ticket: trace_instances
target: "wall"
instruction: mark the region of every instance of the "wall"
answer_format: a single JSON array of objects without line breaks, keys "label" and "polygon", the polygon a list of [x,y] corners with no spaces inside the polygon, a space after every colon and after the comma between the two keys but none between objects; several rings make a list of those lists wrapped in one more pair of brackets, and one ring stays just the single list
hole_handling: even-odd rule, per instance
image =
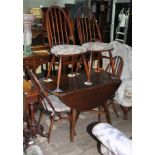
[{"label": "wall", "polygon": [[63,6],[67,3],[72,4],[74,4],[76,0],[23,0],[23,11],[24,13],[28,13],[28,9],[29,10],[33,7],[40,7],[41,4],[43,7],[46,7],[50,5],[51,4],[60,5],[58,6],[65,7]]}]

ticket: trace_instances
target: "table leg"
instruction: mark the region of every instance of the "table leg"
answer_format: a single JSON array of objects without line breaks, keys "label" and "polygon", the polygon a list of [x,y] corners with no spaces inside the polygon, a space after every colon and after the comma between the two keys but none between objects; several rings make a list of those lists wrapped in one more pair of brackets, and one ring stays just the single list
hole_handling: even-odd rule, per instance
[{"label": "table leg", "polygon": [[43,135],[43,130],[44,130],[43,126],[40,124],[38,125],[37,121],[35,119],[34,107],[34,103],[30,103],[29,106],[29,114],[28,112],[29,116],[28,117],[29,119],[27,123],[27,127],[24,129],[23,134],[25,139],[24,140],[24,145],[28,145],[27,144],[29,141],[30,137],[35,138],[37,134],[38,134],[44,137],[48,137],[44,134]]},{"label": "table leg", "polygon": [[73,142],[74,142],[75,131],[75,127],[77,119],[77,111],[74,109],[72,109],[71,112],[71,116],[70,129],[70,141]]},{"label": "table leg", "polygon": [[35,119],[34,112],[34,104],[32,103],[30,103],[30,118],[31,116],[30,127],[32,132],[32,136],[35,137],[37,133],[37,123]]},{"label": "table leg", "polygon": [[103,105],[106,113],[106,118],[108,123],[111,124],[112,124],[111,121],[111,119],[108,106],[107,103],[107,101],[105,101]]}]

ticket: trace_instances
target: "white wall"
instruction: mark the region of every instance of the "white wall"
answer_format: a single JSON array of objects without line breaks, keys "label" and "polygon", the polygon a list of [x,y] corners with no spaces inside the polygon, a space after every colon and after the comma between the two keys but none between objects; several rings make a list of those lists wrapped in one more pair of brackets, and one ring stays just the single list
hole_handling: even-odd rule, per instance
[{"label": "white wall", "polygon": [[27,10],[29,10],[33,7],[40,7],[41,4],[43,7],[47,7],[51,4],[60,5],[58,6],[64,7],[66,3],[72,4],[76,4],[75,3],[76,0],[23,0],[23,11],[24,13],[28,13]]}]

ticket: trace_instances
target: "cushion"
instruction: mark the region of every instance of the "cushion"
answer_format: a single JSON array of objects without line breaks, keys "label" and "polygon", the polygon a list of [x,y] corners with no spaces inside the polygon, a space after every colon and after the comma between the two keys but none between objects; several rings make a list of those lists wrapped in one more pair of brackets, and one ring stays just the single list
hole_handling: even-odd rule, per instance
[{"label": "cushion", "polygon": [[120,131],[109,124],[105,123],[101,123],[97,124],[93,129],[92,132],[101,142],[104,146],[105,146],[116,155],[131,155],[132,153],[132,144],[131,140],[126,137],[126,135],[121,132]]},{"label": "cushion", "polygon": [[[113,56],[117,56],[117,55],[122,57],[124,61],[124,64],[122,74],[121,76],[122,82],[115,95],[115,100],[120,104],[123,106],[127,107],[131,107],[132,105],[132,47],[129,46],[116,41],[114,41],[110,43],[113,47],[112,54]],[[103,66],[107,66],[107,65],[109,62],[109,60],[105,59],[103,59]],[[104,52],[101,54],[104,56],[109,56]]]},{"label": "cushion", "polygon": [[86,49],[84,47],[77,45],[59,45],[52,47],[50,52],[55,55],[73,55],[82,53],[86,52]]},{"label": "cushion", "polygon": [[121,84],[119,88],[115,94],[115,98],[117,102],[121,105],[125,107],[131,107],[132,105],[132,79],[123,79]]},{"label": "cushion", "polygon": [[89,51],[101,51],[112,50],[113,48],[113,46],[112,45],[108,43],[98,42],[89,42],[82,44],[82,47],[84,47]]},{"label": "cushion", "polygon": [[[70,108],[63,103],[56,95],[49,95],[48,97],[49,99],[52,103],[53,107],[54,107],[56,112],[70,111]],[[50,111],[54,111],[53,110],[47,102],[48,101],[44,100],[47,108],[49,112]]]}]

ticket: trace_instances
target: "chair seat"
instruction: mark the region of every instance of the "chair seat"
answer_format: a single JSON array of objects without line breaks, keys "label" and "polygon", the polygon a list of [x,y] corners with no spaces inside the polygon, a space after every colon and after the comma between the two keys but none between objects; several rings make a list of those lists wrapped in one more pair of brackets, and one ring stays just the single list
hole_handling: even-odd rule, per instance
[{"label": "chair seat", "polygon": [[63,55],[65,55],[63,56],[68,55],[74,55],[86,52],[86,49],[84,47],[77,45],[69,45],[65,44],[67,45],[59,45],[52,47],[50,52],[55,55],[57,56],[60,55],[58,56]]},{"label": "chair seat", "polygon": [[101,147],[101,152],[102,150],[103,145],[107,147],[108,149],[109,150],[115,154],[116,155],[131,155],[132,153],[132,143],[130,139],[126,137],[126,135],[121,132],[120,131],[109,124],[105,123],[100,123],[98,124],[93,128],[92,133],[100,140],[102,144]]},{"label": "chair seat", "polygon": [[[63,103],[57,96],[53,95],[49,95],[48,97],[52,103],[53,107],[54,107],[56,112],[59,112],[70,111],[70,108]],[[48,111],[51,111],[52,113],[53,110],[47,102],[45,99],[46,108],[47,106]],[[44,103],[43,105],[45,106]]]},{"label": "chair seat", "polygon": [[112,45],[108,43],[98,42],[89,42],[82,44],[82,47],[84,47],[89,51],[106,51],[114,49],[113,48],[113,46]]}]

